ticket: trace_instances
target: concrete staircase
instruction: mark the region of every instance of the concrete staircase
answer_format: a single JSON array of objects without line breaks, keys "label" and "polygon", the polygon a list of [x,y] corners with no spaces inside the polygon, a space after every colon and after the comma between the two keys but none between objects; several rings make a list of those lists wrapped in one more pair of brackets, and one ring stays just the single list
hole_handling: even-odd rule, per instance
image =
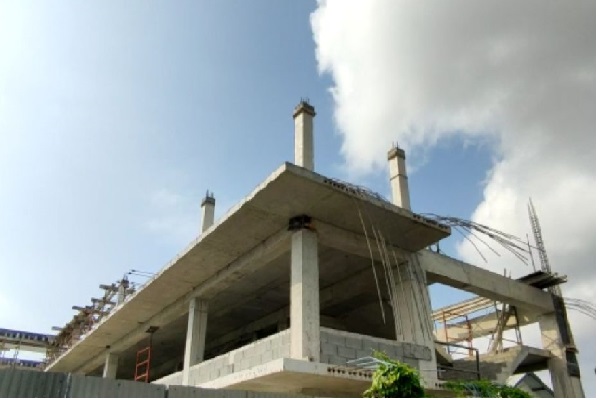
[{"label": "concrete staircase", "polygon": [[[515,371],[528,354],[528,348],[525,346],[514,346],[497,353],[489,354],[485,354],[480,357],[480,367],[481,379],[485,379],[496,383],[505,384],[508,379]],[[444,370],[440,375],[440,380],[472,380],[477,379],[477,370],[475,356],[453,361],[452,369]]]}]

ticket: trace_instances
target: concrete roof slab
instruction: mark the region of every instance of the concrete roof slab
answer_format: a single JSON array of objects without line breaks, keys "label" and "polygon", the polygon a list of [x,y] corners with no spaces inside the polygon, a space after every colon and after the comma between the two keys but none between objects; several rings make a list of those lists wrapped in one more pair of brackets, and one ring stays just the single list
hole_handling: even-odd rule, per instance
[{"label": "concrete roof slab", "polygon": [[[249,262],[240,270],[231,270],[230,266],[256,249],[261,250],[261,246],[287,226],[290,218],[304,214],[357,234],[363,234],[364,230],[359,217],[359,209],[368,225],[380,230],[390,244],[408,251],[415,251],[436,242],[450,234],[449,228],[434,221],[430,221],[359,190],[353,186],[340,183],[295,165],[286,163],[275,171],[248,196],[195,240],[124,303],[116,308],[79,342],[53,362],[46,370],[53,371],[73,371],[73,364],[85,372],[98,366],[88,365],[93,358],[95,363],[102,362],[101,352],[86,347],[86,343],[94,343],[93,349],[103,349],[110,345],[112,351],[121,351],[145,337],[143,328],[146,324],[160,326],[174,320],[187,310],[186,297],[216,276],[224,282],[232,277],[238,280],[258,265],[265,262],[269,255],[259,251],[256,259],[250,257]],[[276,245],[290,245],[285,241]],[[227,289],[219,285],[219,290]]]}]

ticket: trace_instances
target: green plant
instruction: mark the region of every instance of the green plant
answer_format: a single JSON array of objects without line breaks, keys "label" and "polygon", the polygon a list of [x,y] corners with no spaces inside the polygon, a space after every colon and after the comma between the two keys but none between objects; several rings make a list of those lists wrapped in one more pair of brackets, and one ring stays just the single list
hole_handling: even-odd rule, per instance
[{"label": "green plant", "polygon": [[411,398],[424,397],[425,393],[418,371],[408,365],[398,361],[390,359],[388,356],[381,352],[376,351],[373,356],[380,361],[379,366],[373,375],[372,380],[371,387],[363,393],[363,397],[380,398],[394,398],[392,397]]},{"label": "green plant", "polygon": [[476,380],[472,381],[448,381],[443,385],[448,389],[454,391],[457,397],[470,397],[493,398],[527,398],[531,397],[528,393],[515,387],[496,384],[486,380]]}]

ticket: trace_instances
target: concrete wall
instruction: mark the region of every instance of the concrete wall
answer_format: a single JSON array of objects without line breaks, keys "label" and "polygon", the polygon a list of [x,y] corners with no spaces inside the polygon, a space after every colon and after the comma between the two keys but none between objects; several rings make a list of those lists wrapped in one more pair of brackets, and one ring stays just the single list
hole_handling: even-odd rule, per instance
[{"label": "concrete wall", "polygon": [[183,371],[179,371],[179,372],[174,373],[153,381],[152,383],[158,384],[169,385],[182,385],[183,375]]},{"label": "concrete wall", "polygon": [[[429,361],[433,358],[430,350],[425,346],[385,339],[321,327],[320,332],[320,351],[321,363],[336,365],[345,365],[349,361],[362,357],[373,356],[373,350],[382,351],[390,357],[399,360],[416,368],[420,368],[419,361]],[[189,386],[197,386],[230,374],[252,368],[280,358],[290,358],[290,330],[288,329],[230,352],[195,365],[190,368]],[[182,385],[183,371],[164,377],[153,382],[168,385]]]},{"label": "concrete wall", "polygon": [[322,363],[337,365],[345,365],[348,361],[363,357],[373,356],[373,350],[377,350],[383,352],[391,358],[399,360],[418,369],[419,367],[419,360],[430,361],[433,357],[428,347],[409,343],[405,343],[342,331],[321,327],[321,350],[320,355]]},{"label": "concrete wall", "polygon": [[[239,348],[230,352],[195,365],[190,368],[190,376],[188,384],[194,386],[223,377],[224,376],[260,365],[276,359],[290,357],[290,332],[289,329]],[[170,385],[182,385],[183,371],[167,376],[153,382]]]}]

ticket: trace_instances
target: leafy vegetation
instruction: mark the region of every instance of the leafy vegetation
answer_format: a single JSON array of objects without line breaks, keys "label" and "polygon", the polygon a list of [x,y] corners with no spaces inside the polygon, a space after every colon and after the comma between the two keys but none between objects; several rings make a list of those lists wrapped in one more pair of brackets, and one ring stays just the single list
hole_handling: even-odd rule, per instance
[{"label": "leafy vegetation", "polygon": [[[418,371],[410,366],[399,361],[390,359],[385,353],[375,351],[373,356],[380,361],[379,366],[373,375],[372,380],[371,387],[363,393],[363,397],[374,398],[419,398],[426,397],[425,391]],[[522,390],[511,386],[503,385],[499,385],[486,380],[475,380],[473,381],[449,381],[444,384],[445,388],[454,392],[457,397],[508,398],[527,398],[531,397],[528,393]]]},{"label": "leafy vegetation", "polygon": [[375,352],[374,357],[382,361],[373,375],[371,387],[364,392],[363,396],[371,398],[388,398],[393,397],[408,398],[418,398],[425,397],[425,391],[421,381],[420,376],[417,370],[404,363],[391,359],[383,353],[379,352]]},{"label": "leafy vegetation", "polygon": [[452,381],[446,382],[444,386],[448,389],[454,391],[458,397],[470,397],[493,398],[527,398],[532,397],[526,392],[518,388],[506,385],[499,385],[486,380],[476,380],[472,381]]}]

